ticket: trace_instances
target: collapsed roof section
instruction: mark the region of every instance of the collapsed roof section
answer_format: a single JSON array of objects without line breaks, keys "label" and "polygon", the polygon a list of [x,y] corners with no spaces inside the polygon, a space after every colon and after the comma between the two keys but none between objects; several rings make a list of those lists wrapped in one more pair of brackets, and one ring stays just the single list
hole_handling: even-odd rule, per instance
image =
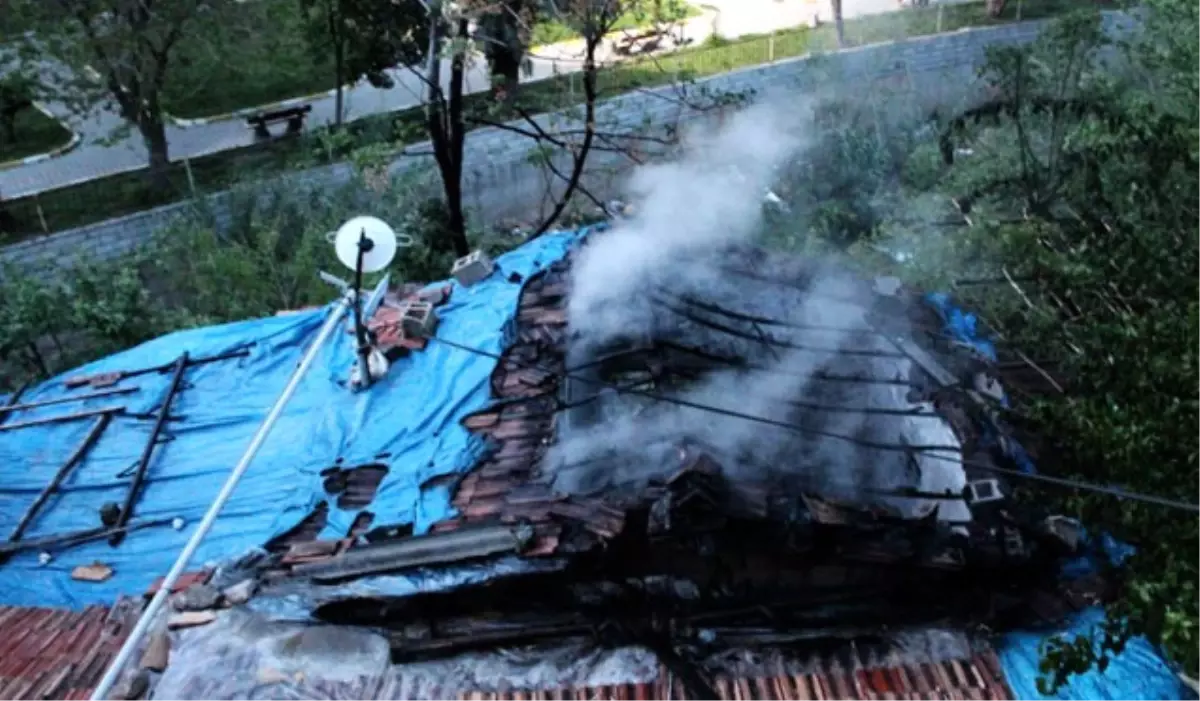
[{"label": "collapsed roof section", "polygon": [[[570,330],[566,312],[572,253],[523,283],[512,342],[499,357],[489,383],[494,403],[461,421],[487,448],[467,472],[438,480],[448,491],[458,515],[435,522],[423,537],[402,529],[334,541],[297,543],[256,565],[266,585],[259,602],[304,600],[307,611],[349,611],[360,597],[409,596],[465,587],[462,606],[496,561],[495,577],[517,577],[523,591],[558,588],[584,571],[610,576],[716,582],[723,566],[741,575],[720,585],[759,596],[775,587],[846,591],[859,581],[858,603],[939,592],[925,618],[951,613],[969,618],[977,611],[1020,603],[1020,591],[1053,587],[1058,560],[1074,546],[1061,521],[1009,500],[1010,488],[987,469],[993,460],[1007,461],[998,443],[982,440],[993,424],[978,393],[963,391],[958,377],[971,381],[989,370],[981,355],[926,340],[946,335],[912,295],[822,265],[741,249],[721,258],[743,278],[739,284],[710,285],[708,297],[649,289],[637,332],[608,347],[590,346]],[[813,300],[816,283],[833,296],[806,325],[778,322]],[[564,448],[590,432],[602,446],[579,464],[564,460]],[[963,594],[961,601],[927,586],[934,580]],[[888,614],[863,611],[867,619],[879,621]]]},{"label": "collapsed roof section", "polygon": [[[1011,489],[992,477],[987,461],[1021,461],[974,381],[990,366],[968,338],[946,343],[947,328],[896,286],[863,282],[842,270],[813,273],[807,263],[745,250],[731,251],[720,260],[739,270],[704,290],[657,285],[641,298],[620,339],[598,343],[567,316],[570,275],[578,252],[571,234],[543,239],[496,261],[501,273],[455,287],[405,291],[385,304],[370,323],[394,366],[382,383],[350,402],[340,385],[351,348],[334,349],[281,425],[284,436],[241,488],[202,558],[224,560],[256,543],[266,550],[206,573],[174,597],[132,680],[160,673],[156,694],[163,697],[463,698],[1010,697],[995,657],[967,630],[1060,619],[1070,611],[1104,599],[1106,584],[1098,578],[1057,581],[1062,558],[1077,550],[1079,535],[1063,520],[1011,499]],[[260,349],[238,355],[236,371],[198,373],[180,384],[184,401],[163,412],[162,392],[139,413],[174,420],[165,459],[147,473],[143,500],[177,491],[169,511],[183,508],[185,498],[215,492],[215,482],[197,478],[224,476],[220,444],[236,448],[260,417],[245,393],[268,368],[289,369],[319,315],[280,317],[254,335]],[[126,586],[164,570],[176,543],[129,534],[141,557],[113,559],[134,551],[106,545],[104,582]],[[437,341],[418,342],[404,329],[404,301],[440,304]],[[221,327],[217,343],[184,345],[194,357],[245,347],[246,326]],[[54,584],[30,553],[19,553],[1,573]],[[951,650],[908,645],[948,625],[959,641]],[[181,338],[142,349],[145,366],[177,357]],[[77,470],[127,466],[130,456],[90,453]],[[794,312],[831,291],[837,302],[798,324]],[[350,635],[363,638],[353,661],[330,659]],[[110,374],[132,364],[128,355],[87,369]],[[66,497],[101,485],[64,482]],[[566,446],[587,460],[585,469],[564,460]],[[56,382],[34,399],[64,394]],[[203,499],[186,503],[194,520]],[[273,516],[271,529],[250,517]]]}]

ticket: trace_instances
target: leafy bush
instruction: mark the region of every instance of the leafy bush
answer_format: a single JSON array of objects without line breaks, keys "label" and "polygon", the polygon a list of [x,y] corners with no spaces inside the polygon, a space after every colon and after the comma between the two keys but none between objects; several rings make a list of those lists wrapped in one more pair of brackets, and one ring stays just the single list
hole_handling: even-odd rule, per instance
[{"label": "leafy bush", "polygon": [[[361,176],[335,190],[296,184],[240,189],[227,198],[228,214],[218,232],[212,212],[201,212],[177,222],[145,248],[121,260],[109,262],[80,261],[71,274],[52,279],[14,269],[0,275],[0,339],[0,386],[14,386],[28,379],[49,376],[172,330],[274,314],[278,311],[326,304],[337,292],[317,276],[321,269],[348,278],[326,237],[348,218],[366,212],[387,220],[400,232],[413,237],[415,245],[399,251],[391,270],[393,284],[408,281],[426,282],[446,278],[454,257],[441,226],[445,219],[440,200],[417,199],[410,182],[392,181],[382,186]],[[500,240],[476,234],[476,244],[495,251]]]}]

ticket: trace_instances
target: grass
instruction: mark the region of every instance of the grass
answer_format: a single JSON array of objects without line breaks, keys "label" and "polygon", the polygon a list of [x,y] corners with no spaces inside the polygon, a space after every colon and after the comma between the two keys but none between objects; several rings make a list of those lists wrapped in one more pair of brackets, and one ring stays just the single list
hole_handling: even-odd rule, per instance
[{"label": "grass", "polygon": [[[617,32],[641,28],[654,24],[655,20],[662,22],[676,22],[701,15],[701,10],[692,4],[675,0],[668,0],[665,7],[659,7],[652,11],[639,8],[625,13],[613,22],[612,31]],[[576,30],[553,19],[541,21],[532,28],[530,45],[536,47],[582,38]]]},{"label": "grass", "polygon": [[[178,50],[170,81],[164,90],[163,101],[169,114],[186,119],[210,117],[274,102],[323,92],[336,87],[334,68],[329,54],[317,57],[311,53],[305,39],[305,30],[294,0],[256,0],[233,5],[230,10],[240,14],[236,21],[200,20],[187,34]],[[538,46],[579,38],[575,30],[556,21],[543,21],[533,28],[531,45]],[[664,21],[677,21],[701,14],[699,9],[678,0],[667,0],[666,7],[654,11]],[[614,31],[638,28],[652,23],[648,11],[630,11],[618,18],[613,27]]]},{"label": "grass", "polygon": [[6,162],[46,153],[66,145],[72,137],[72,132],[57,120],[46,115],[36,108],[29,107],[18,112],[15,118],[14,131],[15,139],[10,141],[5,134],[0,131],[0,163]]},{"label": "grass", "polygon": [[[178,164],[170,175],[171,187],[161,192],[150,192],[143,171],[122,174],[7,202],[6,242],[42,233],[38,211],[40,205],[49,232],[63,230],[186,199],[193,195],[185,169]],[[776,60],[837,47],[832,28],[823,26],[817,29],[797,28],[769,36],[745,37],[718,45],[691,47],[656,59],[622,63],[600,73],[600,96],[611,97],[636,89],[662,85],[681,78],[698,78],[766,62],[770,50]],[[300,165],[310,164],[322,141],[321,130],[204,157],[190,162],[197,192],[208,194],[247,180],[273,176]],[[319,162],[342,160],[356,148],[375,143],[423,141],[420,109],[410,109],[388,114],[376,115],[349,123],[338,148],[322,153]],[[933,33],[937,30],[937,8],[922,8],[845,22],[847,38],[851,43],[862,44]],[[578,102],[578,76],[565,75],[522,86],[519,100],[529,109],[545,111],[565,107]],[[997,19],[986,17],[981,3],[945,6],[941,30],[1008,23],[1015,19],[1015,3],[1009,3],[1005,15]],[[1080,6],[1076,0],[1044,0],[1023,8],[1022,19],[1032,20],[1058,14]],[[494,110],[496,105],[486,91],[466,97],[468,111]]]},{"label": "grass", "polygon": [[295,0],[256,0],[233,4],[229,11],[240,13],[236,21],[217,21],[217,17],[200,17],[181,41],[163,97],[165,108],[173,116],[190,119],[215,116],[250,107],[322,92],[336,87],[332,57],[326,52],[319,58],[314,56],[305,40],[305,30]]}]

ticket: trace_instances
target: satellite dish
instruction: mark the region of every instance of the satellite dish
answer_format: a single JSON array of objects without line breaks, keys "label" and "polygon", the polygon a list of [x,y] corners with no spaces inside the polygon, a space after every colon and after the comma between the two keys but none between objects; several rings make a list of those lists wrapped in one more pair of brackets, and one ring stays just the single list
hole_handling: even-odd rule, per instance
[{"label": "satellite dish", "polygon": [[358,216],[347,221],[332,235],[337,257],[341,263],[352,270],[356,269],[358,261],[360,239],[364,237],[371,243],[362,254],[362,271],[367,273],[380,271],[387,267],[394,258],[397,248],[397,237],[393,229],[385,222],[375,217],[367,216]]}]

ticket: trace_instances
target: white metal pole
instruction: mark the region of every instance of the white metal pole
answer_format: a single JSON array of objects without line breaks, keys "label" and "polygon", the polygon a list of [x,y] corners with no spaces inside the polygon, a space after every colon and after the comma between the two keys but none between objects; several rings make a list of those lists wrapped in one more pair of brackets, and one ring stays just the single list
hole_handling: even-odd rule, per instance
[{"label": "white metal pole", "polygon": [[154,596],[91,696],[94,701],[105,699],[158,612],[164,605],[175,583],[188,565],[199,545],[213,525],[218,515],[265,440],[321,348],[338,327],[343,316],[353,300],[353,291],[343,297],[332,311],[276,401],[190,539],[184,547]]}]

